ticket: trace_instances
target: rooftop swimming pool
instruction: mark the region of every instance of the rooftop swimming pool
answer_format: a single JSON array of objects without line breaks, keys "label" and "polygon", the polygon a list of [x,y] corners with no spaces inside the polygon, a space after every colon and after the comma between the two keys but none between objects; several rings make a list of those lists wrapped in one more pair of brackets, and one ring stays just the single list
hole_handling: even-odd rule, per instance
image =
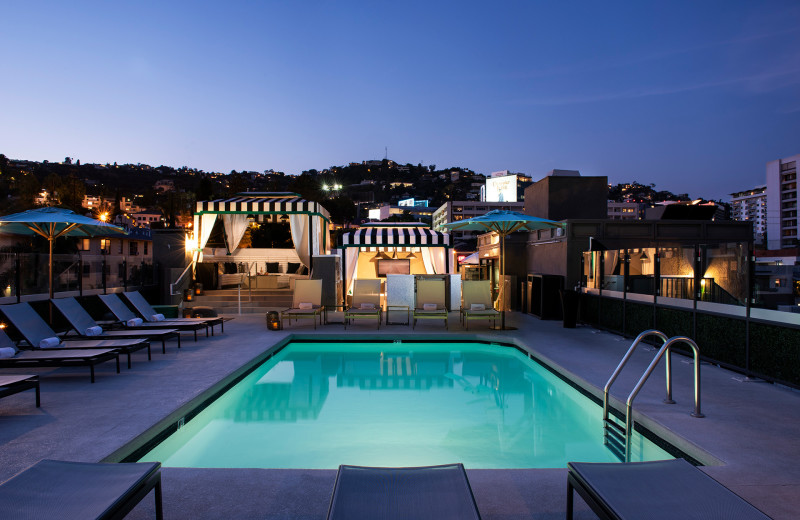
[{"label": "rooftop swimming pool", "polygon": [[[260,365],[141,457],[140,461],[159,461],[169,467],[283,468],[332,469],[344,464],[375,466],[415,466],[462,462],[467,468],[563,468],[568,461],[605,462],[619,461],[603,444],[602,407],[515,348],[486,343],[422,342],[294,342]],[[633,440],[633,460],[655,460],[673,457],[637,433]]]}]

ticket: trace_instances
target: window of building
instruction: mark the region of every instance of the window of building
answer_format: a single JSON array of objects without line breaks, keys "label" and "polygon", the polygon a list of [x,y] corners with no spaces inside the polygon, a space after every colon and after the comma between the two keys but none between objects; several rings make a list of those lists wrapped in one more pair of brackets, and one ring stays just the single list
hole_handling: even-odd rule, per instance
[{"label": "window of building", "polygon": [[143,243],[143,254],[146,255],[148,254],[148,242],[146,241],[144,242]]},{"label": "window of building", "polygon": [[130,241],[129,244],[129,254],[130,256],[134,256],[138,255],[138,242],[134,241]]},{"label": "window of building", "polygon": [[101,254],[110,254],[110,239],[103,238],[100,241]]}]

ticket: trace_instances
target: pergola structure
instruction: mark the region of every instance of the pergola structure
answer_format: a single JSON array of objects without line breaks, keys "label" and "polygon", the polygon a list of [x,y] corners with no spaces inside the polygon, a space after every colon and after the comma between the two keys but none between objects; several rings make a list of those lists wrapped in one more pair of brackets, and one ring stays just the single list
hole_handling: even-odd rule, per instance
[{"label": "pergola structure", "polygon": [[223,222],[226,246],[230,255],[236,250],[251,220],[262,222],[280,222],[288,219],[294,246],[301,263],[311,269],[314,255],[326,254],[329,249],[328,240],[328,232],[330,217],[328,211],[316,202],[304,200],[296,193],[247,192],[237,194],[235,198],[206,201],[198,201],[194,217],[195,238],[197,247],[195,261],[202,261],[202,251],[210,236],[216,220],[220,218]]}]

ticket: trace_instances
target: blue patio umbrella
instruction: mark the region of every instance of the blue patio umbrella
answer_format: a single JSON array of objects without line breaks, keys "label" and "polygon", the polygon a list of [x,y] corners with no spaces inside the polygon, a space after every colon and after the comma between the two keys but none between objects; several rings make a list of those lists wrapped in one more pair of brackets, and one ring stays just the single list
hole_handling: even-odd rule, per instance
[{"label": "blue patio umbrella", "polygon": [[505,236],[517,231],[533,231],[543,229],[563,228],[563,223],[508,210],[492,210],[483,215],[469,219],[447,223],[442,226],[451,230],[496,232],[501,240],[500,265],[500,272],[502,279],[498,299],[501,309],[501,329],[506,329],[505,322],[504,288],[505,276]]},{"label": "blue patio umbrella", "polygon": [[53,244],[55,239],[63,236],[86,237],[116,233],[127,234],[123,228],[95,219],[77,214],[67,209],[52,207],[43,207],[5,216],[0,216],[0,233],[31,235],[34,234],[39,235],[47,239],[49,243],[49,295],[52,299],[54,295],[53,280]]}]

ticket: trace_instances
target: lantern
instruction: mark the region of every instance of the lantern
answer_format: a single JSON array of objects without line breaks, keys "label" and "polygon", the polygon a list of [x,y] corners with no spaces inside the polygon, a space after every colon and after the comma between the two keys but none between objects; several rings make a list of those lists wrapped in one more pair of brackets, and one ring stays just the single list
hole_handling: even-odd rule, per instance
[{"label": "lantern", "polygon": [[282,330],[282,324],[280,318],[279,313],[275,311],[271,311],[266,314],[266,318],[267,326],[269,330]]},{"label": "lantern", "polygon": [[184,289],[183,294],[183,301],[188,302],[194,301],[193,300],[193,298],[194,294],[193,289]]},{"label": "lantern", "polygon": [[196,282],[194,285],[194,295],[197,296],[201,296],[204,294],[203,285],[202,283]]}]

